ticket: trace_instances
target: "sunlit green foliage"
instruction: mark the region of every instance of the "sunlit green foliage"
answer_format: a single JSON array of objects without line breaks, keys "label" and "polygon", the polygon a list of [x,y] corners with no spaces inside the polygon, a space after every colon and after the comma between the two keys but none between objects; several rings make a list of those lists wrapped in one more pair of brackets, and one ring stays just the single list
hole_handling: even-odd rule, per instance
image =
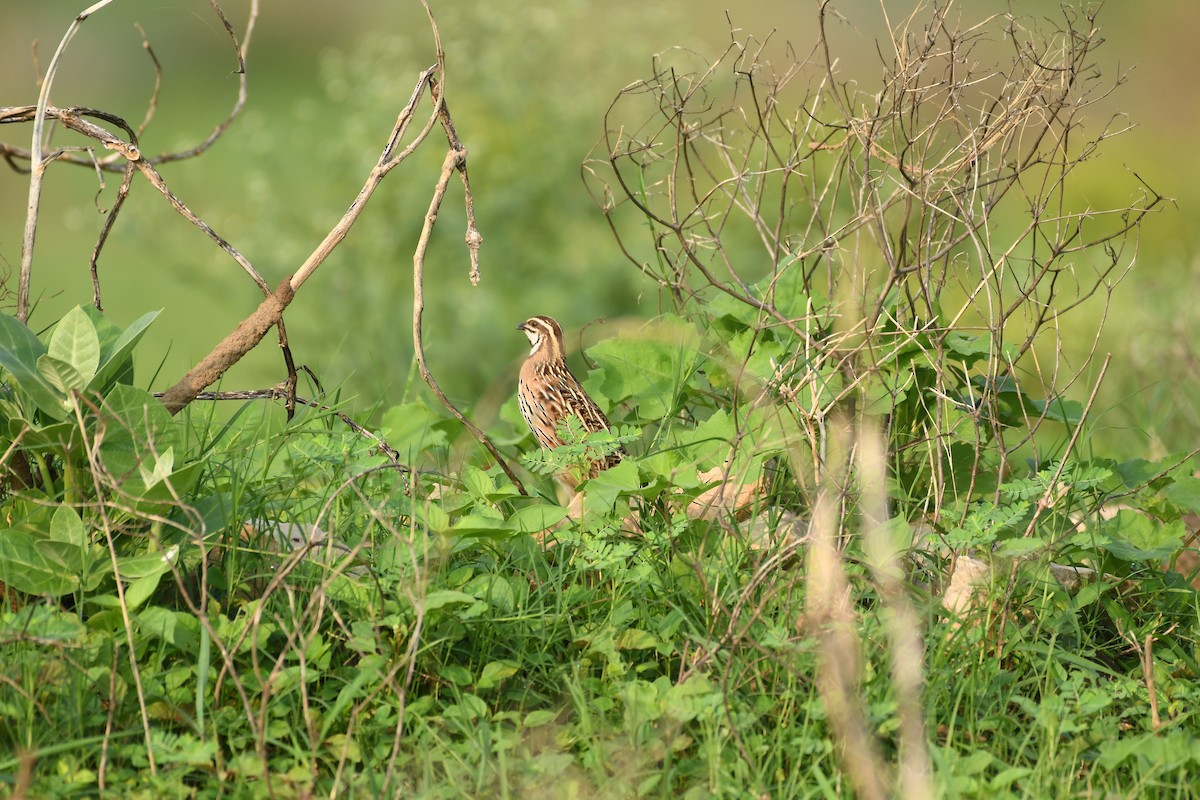
[{"label": "sunlit green foliage", "polygon": [[[300,407],[291,420],[273,404],[243,400],[220,411],[199,401],[172,418],[131,371],[154,311],[119,331],[105,314],[73,307],[43,331],[0,316],[0,452],[4,453],[0,546],[0,786],[24,796],[849,797],[841,736],[814,678],[823,657],[804,599],[809,586],[807,534],[819,492],[835,498],[864,722],[888,769],[904,757],[891,634],[895,599],[882,591],[864,538],[872,492],[886,497],[886,525],[924,643],[922,709],[936,792],[961,797],[1190,796],[1199,764],[1200,597],[1185,575],[1164,569],[1185,554],[1188,516],[1200,513],[1200,462],[1187,452],[1148,460],[1100,458],[1075,445],[1089,434],[1083,404],[1008,363],[1013,345],[933,309],[918,319],[901,292],[880,292],[874,340],[845,358],[828,358],[830,337],[868,328],[841,299],[759,259],[733,294],[708,287],[661,249],[645,262],[648,274],[689,287],[649,322],[627,322],[584,352],[583,384],[615,424],[611,434],[565,429],[566,446],[539,452],[510,398],[486,428],[531,492],[523,494],[413,378],[374,407],[380,386],[399,386],[409,360],[405,316],[370,301],[383,294],[405,308],[414,214],[407,200],[381,197],[373,236],[351,237],[321,296],[326,320],[354,319],[338,359],[324,370],[352,400],[323,399],[377,431],[399,455],[398,464],[326,408]],[[456,396],[476,397],[504,366],[463,341],[496,341],[496,330],[561,301],[582,319],[627,310],[643,285],[608,239],[585,227],[555,174],[583,157],[547,148],[545,173],[514,172],[505,157],[562,133],[543,113],[546,101],[509,76],[559,63],[552,44],[587,20],[588,4],[572,2],[526,15],[505,4],[456,10],[441,18],[450,54],[458,37],[506,44],[450,65],[456,118],[484,134],[468,143],[489,254],[484,287],[463,299],[455,211],[438,223],[446,252],[428,289],[432,305],[432,359]],[[328,152],[344,186],[259,223],[254,247],[296,264],[375,154],[375,124],[425,54],[405,39],[379,39],[353,54],[323,56],[324,87],[349,129],[299,124],[286,148],[260,140],[251,184],[262,199],[299,196],[305,170],[273,184],[287,152]],[[836,426],[846,420],[883,431],[882,487],[868,485],[870,471],[838,464]],[[960,618],[939,600],[958,559],[988,563],[992,580]],[[611,93],[564,70],[556,76],[573,100],[569,123],[588,130]],[[554,479],[621,445],[629,456],[584,484],[585,499],[573,510]],[[638,60],[656,12],[650,7],[619,50],[571,54],[581,72],[597,58]],[[729,478],[755,488],[744,505],[693,506]],[[291,327],[297,351],[329,327]],[[644,224],[642,244],[667,240]]]}]

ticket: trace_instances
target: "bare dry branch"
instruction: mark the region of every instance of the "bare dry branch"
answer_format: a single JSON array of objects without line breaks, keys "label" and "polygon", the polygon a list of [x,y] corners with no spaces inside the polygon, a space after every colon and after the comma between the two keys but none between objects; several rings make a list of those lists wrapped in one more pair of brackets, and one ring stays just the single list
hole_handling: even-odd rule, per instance
[{"label": "bare dry branch", "polygon": [[244,320],[207,356],[187,373],[177,384],[166,391],[162,397],[163,404],[171,414],[176,414],[194,400],[202,390],[218,380],[224,372],[258,344],[266,333],[279,322],[284,310],[295,296],[289,280],[285,279],[274,292],[263,301],[255,312]]}]

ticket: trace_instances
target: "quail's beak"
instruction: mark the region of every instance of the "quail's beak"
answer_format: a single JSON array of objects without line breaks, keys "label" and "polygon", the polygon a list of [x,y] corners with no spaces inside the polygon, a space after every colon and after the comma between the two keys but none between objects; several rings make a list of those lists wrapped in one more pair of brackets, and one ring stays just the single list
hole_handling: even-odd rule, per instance
[{"label": "quail's beak", "polygon": [[519,331],[525,331],[525,323],[521,323],[517,325],[515,329]]}]

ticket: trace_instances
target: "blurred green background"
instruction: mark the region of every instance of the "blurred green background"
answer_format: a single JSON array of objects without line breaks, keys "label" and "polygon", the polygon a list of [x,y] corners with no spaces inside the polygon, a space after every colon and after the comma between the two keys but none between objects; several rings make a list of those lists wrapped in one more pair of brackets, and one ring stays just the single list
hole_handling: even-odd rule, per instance
[{"label": "blurred green background", "polygon": [[[808,52],[816,41],[816,3],[748,0],[726,18],[725,4],[703,0],[582,2],[578,0],[499,0],[487,3],[433,3],[448,59],[448,98],[467,148],[483,245],[482,283],[469,285],[460,189],[452,184],[427,262],[427,353],[434,373],[453,398],[486,418],[510,395],[526,342],[513,326],[532,314],[551,314],[564,323],[575,347],[613,334],[619,323],[658,313],[656,291],[622,255],[581,179],[580,165],[603,133],[602,115],[621,87],[649,74],[652,54],[682,46],[713,60],[730,42],[730,21],[742,36],[770,37],[775,54]],[[205,156],[161,168],[170,186],[194,211],[249,258],[271,285],[294,271],[346,209],[373,164],[420,71],[434,60],[428,25],[417,2],[265,2],[249,49],[249,102],[243,116]],[[1079,201],[1100,208],[1130,203],[1138,186],[1130,170],[1175,202],[1146,223],[1133,272],[1115,290],[1099,352],[1114,354],[1095,412],[1100,452],[1150,456],[1195,447],[1200,417],[1193,399],[1200,384],[1196,347],[1200,318],[1192,298],[1200,274],[1195,219],[1200,168],[1193,143],[1200,130],[1200,52],[1190,40],[1200,23],[1200,5],[1193,0],[1164,0],[1151,4],[1108,4],[1098,18],[1106,41],[1094,64],[1110,80],[1130,69],[1127,81],[1092,111],[1095,126],[1122,112],[1135,129],[1106,141],[1095,164],[1074,186]],[[411,256],[444,149],[436,134],[417,157],[392,171],[346,240],[300,292],[286,315],[294,354],[363,411],[416,395],[411,368]],[[194,146],[226,116],[238,89],[229,39],[204,0],[118,0],[85,23],[60,67],[51,100],[57,105],[91,105],[137,122],[144,114],[155,76],[133,23],[140,23],[163,66],[158,114],[141,140],[151,154]],[[174,382],[259,302],[259,293],[238,267],[139,178],[101,260],[105,308],[122,327],[148,309],[164,308],[139,356],[139,380],[160,389]],[[109,174],[104,192],[90,170],[58,164],[46,179],[34,270],[35,329],[49,325],[68,307],[91,300],[87,261],[120,177]],[[81,3],[0,1],[0,106],[36,102],[35,63],[44,66]],[[835,2],[844,19],[831,30],[843,73],[868,89],[881,73],[874,40],[886,30],[880,2]],[[0,169],[0,264],[15,287],[28,187],[26,175]],[[222,382],[225,389],[265,388],[282,379],[281,360],[270,336]],[[1101,306],[1095,304],[1064,321],[1066,362],[1077,367],[1089,353]],[[1011,4],[980,1],[959,5],[964,20],[1005,12]],[[2,140],[28,147],[30,125],[0,126]],[[1016,12],[1053,15],[1060,7],[1032,0],[1011,3]],[[244,30],[247,2],[223,6],[239,31]],[[893,25],[911,13],[911,2],[886,3]],[[1082,400],[1090,388],[1080,382],[1072,394]]]}]

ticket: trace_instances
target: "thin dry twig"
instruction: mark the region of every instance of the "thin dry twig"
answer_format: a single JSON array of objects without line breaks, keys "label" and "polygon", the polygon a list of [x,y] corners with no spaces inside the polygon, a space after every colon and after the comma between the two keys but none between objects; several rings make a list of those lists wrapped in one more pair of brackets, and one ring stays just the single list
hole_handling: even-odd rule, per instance
[{"label": "thin dry twig", "polygon": [[421,377],[442,404],[489,452],[513,484],[523,494],[527,493],[523,484],[486,434],[463,415],[444,393],[429,368],[424,354],[422,323],[424,304],[423,280],[425,256],[436,218],[450,180],[466,155],[465,151],[451,148],[444,159],[441,174],[435,188],[413,258],[413,279],[414,289],[413,312],[413,330],[414,352]]},{"label": "thin dry twig", "polygon": [[44,156],[46,110],[49,106],[50,93],[60,60],[68,45],[83,23],[91,16],[110,4],[113,0],[100,0],[77,15],[60,42],[49,64],[43,79],[33,120],[32,143],[30,153],[30,180],[26,219],[22,242],[22,255],[18,287],[17,318],[23,323],[28,321],[30,283],[31,279],[34,247],[45,169],[55,156]]},{"label": "thin dry twig", "polygon": [[466,238],[471,261],[469,277],[473,285],[479,281],[478,251],[483,239],[475,227],[473,204],[466,163],[467,152],[458,135],[444,98],[445,55],[442,47],[439,30],[428,4],[422,0],[430,24],[436,47],[439,72],[443,77],[441,83],[431,80],[431,92],[433,96],[437,120],[441,122],[447,137],[449,147],[425,217],[413,258],[413,334],[414,352],[421,377],[442,404],[492,456],[512,483],[523,494],[527,493],[523,484],[488,436],[465,416],[446,396],[428,366],[423,346],[424,276],[425,256],[434,225],[450,180],[456,170],[460,173],[464,189],[468,228]]}]

